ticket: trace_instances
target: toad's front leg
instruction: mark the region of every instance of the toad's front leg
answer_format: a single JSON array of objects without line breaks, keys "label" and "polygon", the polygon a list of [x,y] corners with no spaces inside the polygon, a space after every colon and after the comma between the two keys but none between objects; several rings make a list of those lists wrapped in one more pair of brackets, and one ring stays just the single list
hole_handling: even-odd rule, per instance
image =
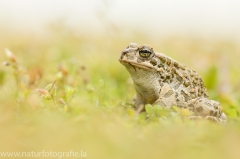
[{"label": "toad's front leg", "polygon": [[145,111],[145,104],[146,104],[142,98],[139,94],[136,94],[133,99],[132,102],[135,107],[135,110],[137,114],[141,113],[141,112]]}]

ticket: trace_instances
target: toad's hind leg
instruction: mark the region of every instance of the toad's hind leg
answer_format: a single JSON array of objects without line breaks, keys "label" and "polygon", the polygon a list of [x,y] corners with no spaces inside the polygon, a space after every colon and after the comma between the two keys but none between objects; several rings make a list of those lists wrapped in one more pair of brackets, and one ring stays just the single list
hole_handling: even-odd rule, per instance
[{"label": "toad's hind leg", "polygon": [[188,106],[193,108],[193,110],[196,115],[194,118],[194,116],[190,117],[190,119],[205,118],[205,119],[217,122],[226,122],[227,120],[227,118],[225,114],[223,113],[222,108],[219,102],[213,101],[215,100],[210,100],[206,98],[199,98],[201,97],[194,99],[190,101]]}]

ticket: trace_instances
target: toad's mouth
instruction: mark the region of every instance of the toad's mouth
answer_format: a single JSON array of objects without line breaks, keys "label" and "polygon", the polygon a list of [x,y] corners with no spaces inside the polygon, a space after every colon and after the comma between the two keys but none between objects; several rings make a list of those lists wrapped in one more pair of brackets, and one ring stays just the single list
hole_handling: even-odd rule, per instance
[{"label": "toad's mouth", "polygon": [[144,69],[148,70],[153,68],[153,66],[145,62],[140,63],[136,62],[133,60],[127,60],[119,58],[121,59],[119,59],[120,63],[122,63],[124,65],[128,64],[133,67],[136,72],[136,68],[135,67]]}]

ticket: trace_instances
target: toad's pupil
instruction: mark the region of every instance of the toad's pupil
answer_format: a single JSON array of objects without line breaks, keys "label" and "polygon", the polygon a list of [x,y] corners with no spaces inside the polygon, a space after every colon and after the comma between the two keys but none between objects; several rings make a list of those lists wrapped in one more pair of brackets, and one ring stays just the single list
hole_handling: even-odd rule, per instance
[{"label": "toad's pupil", "polygon": [[149,57],[152,53],[150,50],[142,49],[144,50],[140,50],[139,53],[141,57],[145,57],[145,58]]},{"label": "toad's pupil", "polygon": [[145,53],[152,53],[148,50],[143,50],[140,52]]}]

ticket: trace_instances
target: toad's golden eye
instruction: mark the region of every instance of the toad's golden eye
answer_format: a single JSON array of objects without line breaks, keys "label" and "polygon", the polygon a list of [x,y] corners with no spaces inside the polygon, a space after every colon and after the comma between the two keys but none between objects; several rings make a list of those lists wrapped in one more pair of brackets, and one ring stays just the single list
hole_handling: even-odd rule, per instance
[{"label": "toad's golden eye", "polygon": [[145,48],[139,51],[139,55],[143,58],[146,58],[151,57],[149,56],[153,53],[152,50]]}]

